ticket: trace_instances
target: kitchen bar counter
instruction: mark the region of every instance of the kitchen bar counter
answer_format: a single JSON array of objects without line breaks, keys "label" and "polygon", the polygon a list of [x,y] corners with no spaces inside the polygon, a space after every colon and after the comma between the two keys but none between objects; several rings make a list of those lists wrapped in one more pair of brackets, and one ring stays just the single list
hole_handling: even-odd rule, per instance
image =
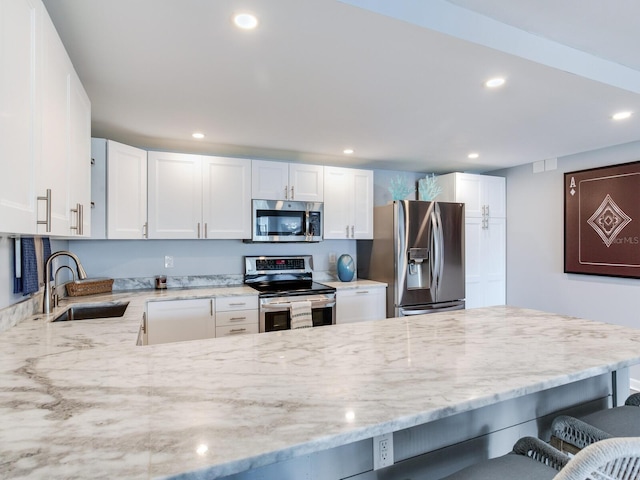
[{"label": "kitchen bar counter", "polygon": [[[145,301],[156,298],[191,298],[205,293],[167,291],[133,295],[125,293],[100,296],[102,301],[132,300],[123,318],[50,323],[46,319],[27,320],[0,335],[0,469],[2,478],[148,478],[193,472],[193,478],[217,478],[418,425],[620,369],[640,362],[640,330],[523,309],[496,307],[254,335],[149,346],[134,345]],[[211,289],[211,295],[247,294],[246,287]]]}]

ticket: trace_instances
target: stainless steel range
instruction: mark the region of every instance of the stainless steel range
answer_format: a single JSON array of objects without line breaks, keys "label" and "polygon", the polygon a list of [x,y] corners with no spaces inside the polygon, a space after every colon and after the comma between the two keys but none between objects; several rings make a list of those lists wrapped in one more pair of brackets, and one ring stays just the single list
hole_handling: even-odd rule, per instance
[{"label": "stainless steel range", "polygon": [[259,291],[259,304],[260,332],[265,332],[291,329],[291,306],[293,302],[311,301],[311,311],[313,326],[318,326],[335,324],[335,310],[336,296],[334,288],[313,281],[313,267],[312,256],[308,255],[299,256],[245,256],[245,284]]}]

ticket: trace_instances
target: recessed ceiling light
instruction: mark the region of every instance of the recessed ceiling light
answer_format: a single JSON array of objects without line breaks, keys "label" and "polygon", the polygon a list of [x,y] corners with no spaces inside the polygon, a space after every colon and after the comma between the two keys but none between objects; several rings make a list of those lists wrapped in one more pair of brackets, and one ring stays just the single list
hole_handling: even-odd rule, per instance
[{"label": "recessed ceiling light", "polygon": [[192,137],[196,139],[202,139],[206,136],[204,134],[199,132],[196,132],[192,134]]},{"label": "recessed ceiling light", "polygon": [[494,88],[502,86],[505,82],[505,79],[501,77],[496,77],[490,79],[485,82],[485,86],[490,88]]},{"label": "recessed ceiling light", "polygon": [[479,154],[474,152],[472,154],[471,152],[468,156],[469,159],[477,159],[479,156]]},{"label": "recessed ceiling light", "polygon": [[343,152],[345,154],[350,155],[354,153],[354,150],[350,148],[346,148],[348,149],[344,149]]},{"label": "recessed ceiling light", "polygon": [[242,13],[234,16],[233,20],[235,25],[239,28],[246,30],[250,30],[256,28],[258,24],[258,20],[254,15],[246,13]]},{"label": "recessed ceiling light", "polygon": [[612,115],[612,119],[617,120],[621,120],[626,119],[632,116],[632,112],[628,111],[622,111]]}]

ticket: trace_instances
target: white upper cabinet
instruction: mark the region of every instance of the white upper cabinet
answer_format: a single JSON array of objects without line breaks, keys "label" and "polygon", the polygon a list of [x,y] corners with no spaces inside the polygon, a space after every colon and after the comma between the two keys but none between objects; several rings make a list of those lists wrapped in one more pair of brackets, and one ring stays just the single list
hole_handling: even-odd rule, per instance
[{"label": "white upper cabinet", "polygon": [[251,160],[224,158],[195,155],[157,152],[148,152],[149,238],[181,239],[216,238],[237,239],[250,238],[251,201],[250,190]]},{"label": "white upper cabinet", "polygon": [[[69,128],[68,116],[69,99],[67,94],[69,89],[71,73],[69,60],[53,24],[46,15],[43,19],[42,56],[42,76],[40,77],[41,103],[42,108],[40,121],[41,141],[38,168],[38,193],[40,197],[49,196],[48,200],[40,201],[38,207],[39,224],[37,232],[40,234],[71,235],[71,205],[69,196],[71,169],[69,153],[67,147]],[[39,223],[44,221],[49,224]]]},{"label": "white upper cabinet", "polygon": [[461,173],[453,173],[437,177],[443,190],[437,201],[452,201],[465,203],[465,213],[467,217],[481,217],[486,216],[500,218],[506,217],[506,199],[505,178],[493,176]]},{"label": "white upper cabinet", "polygon": [[149,238],[156,239],[185,239],[204,238],[204,227],[202,219],[202,200],[201,157],[197,155],[159,152],[148,152],[148,208]]},{"label": "white upper cabinet", "polygon": [[40,0],[0,0],[0,116],[0,166],[5,174],[0,180],[0,231],[19,234],[34,234],[68,236],[89,235],[90,221],[89,205],[90,175],[90,103],[51,20]]},{"label": "white upper cabinet", "polygon": [[252,198],[264,200],[288,200],[318,202],[323,202],[324,196],[323,167],[318,165],[295,164],[258,160],[252,160]]},{"label": "white upper cabinet", "polygon": [[202,160],[203,198],[203,209],[204,237],[220,239],[251,239],[251,160],[204,156]]},{"label": "white upper cabinet", "polygon": [[324,220],[324,239],[373,239],[373,171],[335,167],[325,167],[324,176],[325,185]]},{"label": "white upper cabinet", "polygon": [[147,232],[147,151],[110,140],[106,143],[106,239],[139,239],[146,238]]},{"label": "white upper cabinet", "polygon": [[0,153],[0,163],[3,173],[0,177],[0,232],[13,233],[35,233],[37,212],[35,175],[37,155],[34,139],[36,131],[36,76],[38,68],[36,50],[36,36],[41,24],[41,12],[43,8],[39,1],[20,0],[0,0],[0,73]]},{"label": "white upper cabinet", "polygon": [[89,99],[76,73],[72,71],[70,77],[69,100],[69,150],[70,172],[70,204],[72,212],[71,221],[72,234],[90,238],[91,230],[91,108]]}]

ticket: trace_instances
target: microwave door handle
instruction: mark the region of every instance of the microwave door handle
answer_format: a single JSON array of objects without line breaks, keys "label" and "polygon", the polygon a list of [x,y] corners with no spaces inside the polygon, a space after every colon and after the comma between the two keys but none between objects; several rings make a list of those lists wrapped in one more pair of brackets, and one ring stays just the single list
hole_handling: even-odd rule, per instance
[{"label": "microwave door handle", "polygon": [[312,236],[310,230],[310,213],[308,209],[305,212],[305,239],[306,241],[310,241],[312,240]]}]

